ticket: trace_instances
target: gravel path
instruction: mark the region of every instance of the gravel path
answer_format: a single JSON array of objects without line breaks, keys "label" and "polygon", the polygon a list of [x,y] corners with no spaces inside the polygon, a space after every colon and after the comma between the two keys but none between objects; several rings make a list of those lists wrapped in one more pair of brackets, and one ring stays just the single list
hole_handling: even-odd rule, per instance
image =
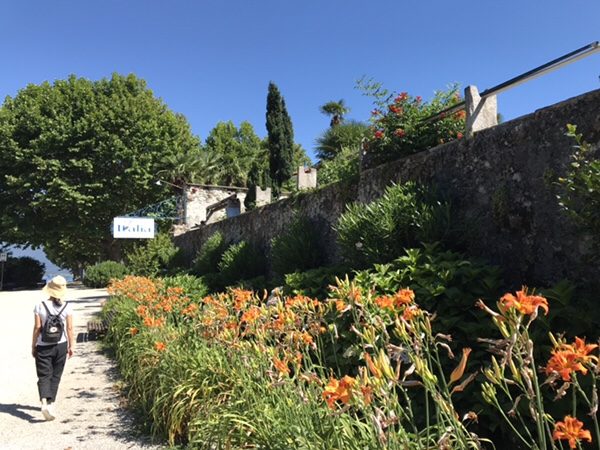
[{"label": "gravel path", "polygon": [[[0,449],[21,450],[82,450],[159,449],[164,447],[151,444],[149,438],[137,435],[130,414],[120,406],[118,393],[114,385],[118,381],[113,362],[103,355],[98,342],[77,342],[75,355],[67,361],[58,394],[56,421],[46,422],[40,412],[34,360],[30,353],[34,305],[46,297],[40,290],[34,291],[0,292]],[[104,290],[97,290],[70,288],[67,299],[74,305],[74,324],[79,341],[85,336],[87,320],[100,310],[100,302],[107,296]]]}]

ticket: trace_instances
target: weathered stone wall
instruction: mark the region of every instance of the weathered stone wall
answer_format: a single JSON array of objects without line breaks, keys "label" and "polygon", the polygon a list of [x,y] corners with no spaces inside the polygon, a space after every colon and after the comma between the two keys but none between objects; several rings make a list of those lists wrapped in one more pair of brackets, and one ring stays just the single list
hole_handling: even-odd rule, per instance
[{"label": "weathered stone wall", "polygon": [[369,202],[381,196],[386,186],[393,182],[413,180],[434,184],[451,199],[455,218],[462,228],[468,253],[502,266],[508,279],[516,283],[525,280],[530,283],[547,284],[566,277],[574,279],[584,276],[600,276],[599,264],[583,263],[589,251],[589,239],[579,233],[558,206],[554,181],[568,167],[574,144],[565,134],[567,122],[576,124],[587,141],[597,146],[600,142],[600,89],[540,110],[534,113],[477,133],[471,140],[458,140],[363,172],[357,185],[338,184],[269,205],[246,214],[189,232],[175,239],[191,259],[206,238],[218,230],[231,240],[248,239],[267,249],[271,239],[282,231],[297,211],[315,221],[323,236],[323,250],[331,262],[339,259],[333,228],[347,201]]},{"label": "weathered stone wall", "polygon": [[244,212],[244,202],[247,192],[244,188],[199,185],[189,184],[184,192],[185,198],[185,223],[188,228],[200,225],[204,221],[210,223],[225,219],[227,214],[225,208],[215,212],[207,219],[207,207],[220,201],[235,193],[240,202],[241,212]]},{"label": "weathered stone wall", "polygon": [[328,261],[332,262],[339,259],[335,242],[335,234],[333,227],[344,209],[345,204],[357,198],[356,184],[336,184],[314,191],[309,191],[261,207],[236,217],[209,224],[175,237],[175,244],[182,248],[189,259],[193,258],[205,240],[217,231],[222,233],[227,241],[236,242],[243,239],[253,243],[267,252],[272,238],[282,233],[293,220],[296,214],[308,217],[319,232],[322,239],[323,250]]}]

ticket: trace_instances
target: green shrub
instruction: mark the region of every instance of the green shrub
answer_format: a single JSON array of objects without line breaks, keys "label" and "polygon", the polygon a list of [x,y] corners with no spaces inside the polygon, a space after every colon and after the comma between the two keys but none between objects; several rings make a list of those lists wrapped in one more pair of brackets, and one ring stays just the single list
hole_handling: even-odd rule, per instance
[{"label": "green shrub", "polygon": [[224,252],[228,248],[224,240],[222,233],[216,232],[209,237],[203,244],[198,252],[196,257],[193,262],[192,270],[193,274],[202,275],[210,273],[214,273],[218,271],[218,265]]},{"label": "green shrub", "polygon": [[183,289],[185,295],[197,299],[204,297],[209,293],[209,289],[202,278],[191,275],[175,275],[177,276],[164,277],[163,281],[165,288],[174,287],[179,287]]},{"label": "green shrub", "polygon": [[126,255],[127,265],[132,273],[139,276],[155,276],[175,273],[182,266],[182,252],[173,243],[170,237],[167,233],[159,233],[154,238],[149,240],[144,244],[134,246],[133,250]]},{"label": "green shrub", "polygon": [[226,286],[233,285],[238,281],[251,279],[259,276],[265,274],[266,260],[264,254],[246,241],[230,245],[223,254],[218,266],[221,278],[221,285]]},{"label": "green shrub", "polygon": [[112,279],[121,279],[129,273],[127,267],[121,263],[113,261],[105,261],[86,267],[83,282],[85,286],[92,288],[106,288]]},{"label": "green shrub", "polygon": [[322,267],[302,272],[289,273],[285,275],[285,282],[283,288],[284,295],[304,295],[313,298],[326,299],[328,295],[330,285],[336,285],[336,277],[341,278],[350,273],[350,268],[345,265],[335,265],[337,266]]},{"label": "green shrub", "polygon": [[357,179],[359,175],[360,163],[359,159],[361,150],[360,145],[342,147],[338,153],[332,159],[322,161],[318,173],[318,181],[320,186],[338,182],[344,180],[348,180]]},{"label": "green shrub", "polygon": [[375,263],[391,261],[402,254],[405,248],[415,247],[427,242],[443,241],[450,232],[450,207],[448,203],[437,200],[433,190],[412,182],[389,186],[381,198],[369,204],[356,203],[348,206],[346,212],[339,218],[337,226],[338,240],[343,256],[355,267],[366,267]]},{"label": "green shrub", "polygon": [[373,290],[376,295],[387,295],[396,293],[399,289],[408,287],[414,291],[420,306],[436,314],[435,326],[441,331],[451,334],[454,339],[476,347],[481,345],[474,341],[475,337],[488,335],[489,324],[482,319],[486,316],[474,306],[479,298],[494,303],[501,293],[502,278],[498,268],[478,262],[465,259],[463,255],[449,251],[443,251],[436,245],[426,245],[423,249],[415,248],[406,250],[404,255],[387,264],[377,264],[371,269],[357,272],[354,281],[363,288]]},{"label": "green shrub", "polygon": [[43,277],[45,270],[45,265],[34,258],[23,256],[24,257],[12,258],[8,258],[5,264],[4,271],[4,277],[3,282],[4,288],[21,287],[34,287],[43,281]]},{"label": "green shrub", "polygon": [[312,268],[317,267],[323,263],[323,253],[321,248],[320,237],[312,222],[305,217],[297,216],[283,233],[273,239],[271,243],[271,262],[273,272],[281,276],[299,270],[306,270]]},{"label": "green shrub", "polygon": [[268,292],[273,288],[265,276],[261,275],[250,279],[245,280],[241,280],[237,286],[242,289],[254,291],[260,295],[263,295],[266,290]]}]

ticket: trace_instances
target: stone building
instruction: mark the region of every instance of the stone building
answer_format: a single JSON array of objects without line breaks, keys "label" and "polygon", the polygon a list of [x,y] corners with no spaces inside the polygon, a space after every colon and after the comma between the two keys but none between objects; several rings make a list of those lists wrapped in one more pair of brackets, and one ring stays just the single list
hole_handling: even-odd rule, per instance
[{"label": "stone building", "polygon": [[248,189],[240,187],[230,187],[209,185],[191,184],[185,185],[184,196],[184,222],[187,228],[192,228],[204,224],[212,223],[227,218],[237,216],[245,211],[244,204]]}]

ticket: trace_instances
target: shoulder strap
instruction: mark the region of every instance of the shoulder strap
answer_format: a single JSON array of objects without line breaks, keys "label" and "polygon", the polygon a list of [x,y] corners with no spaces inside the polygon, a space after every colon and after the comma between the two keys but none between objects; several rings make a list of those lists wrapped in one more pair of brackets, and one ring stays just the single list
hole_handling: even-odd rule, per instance
[{"label": "shoulder strap", "polygon": [[65,301],[65,303],[63,307],[59,312],[58,315],[61,315],[67,306],[68,302]]},{"label": "shoulder strap", "polygon": [[[42,301],[42,303],[47,312],[48,316],[52,315],[56,315],[55,314],[53,314],[50,312],[48,307],[44,301]],[[65,302],[65,303],[62,309],[56,314],[57,315],[60,316],[63,312],[67,306],[68,302]]]}]

